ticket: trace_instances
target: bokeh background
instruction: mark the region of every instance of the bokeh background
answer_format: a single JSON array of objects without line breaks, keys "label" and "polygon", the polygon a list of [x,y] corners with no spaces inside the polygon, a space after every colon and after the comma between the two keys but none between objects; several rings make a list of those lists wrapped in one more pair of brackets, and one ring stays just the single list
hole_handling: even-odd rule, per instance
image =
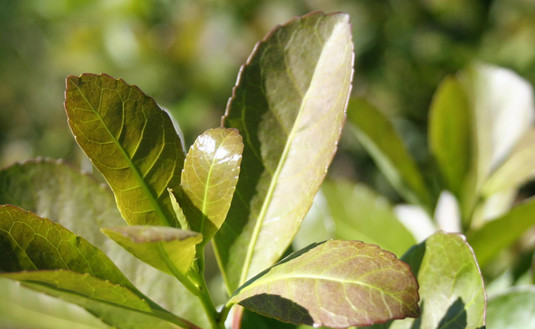
[{"label": "bokeh background", "polygon": [[[367,98],[391,116],[416,159],[423,164],[427,161],[426,131],[428,107],[434,90],[442,79],[477,60],[510,68],[534,84],[535,80],[535,0],[298,0],[154,0],[0,0],[0,167],[38,157],[62,158],[77,165],[83,158],[70,133],[63,108],[64,79],[67,75],[88,72],[99,73],[104,72],[138,86],[174,115],[183,130],[187,146],[204,130],[218,125],[241,64],[245,61],[255,44],[276,25],[311,11],[344,11],[351,15],[356,55],[356,71],[353,94]],[[330,175],[342,175],[366,182],[388,193],[387,184],[354,138],[345,135]]]}]

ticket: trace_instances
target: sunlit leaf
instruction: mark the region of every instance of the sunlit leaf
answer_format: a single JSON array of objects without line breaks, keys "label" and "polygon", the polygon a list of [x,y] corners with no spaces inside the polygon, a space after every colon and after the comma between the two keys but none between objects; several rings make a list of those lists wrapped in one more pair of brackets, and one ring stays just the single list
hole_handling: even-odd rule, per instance
[{"label": "sunlit leaf", "polygon": [[195,258],[196,252],[196,245],[202,241],[202,236],[198,233],[166,227],[156,226],[125,226],[102,228],[101,231],[135,256],[150,265],[171,275],[175,275],[177,272],[184,275],[188,272]]},{"label": "sunlit leaf", "polygon": [[487,310],[487,326],[489,329],[496,328],[522,329],[535,327],[535,286],[519,286],[508,290],[503,293],[489,299]]},{"label": "sunlit leaf", "polygon": [[67,85],[65,105],[71,129],[78,143],[106,179],[114,192],[119,210],[126,221],[132,225],[164,225],[177,226],[167,188],[175,189],[179,187],[181,171],[184,159],[184,153],[180,140],[168,114],[159,107],[152,98],[145,95],[138,87],[126,84],[123,80],[118,80],[106,75],[84,74],[78,77],[73,76],[67,77]]},{"label": "sunlit leaf", "polygon": [[[107,238],[99,229],[103,226],[116,226],[123,225],[124,221],[115,205],[113,193],[89,175],[82,174],[70,166],[54,161],[42,160],[17,164],[0,171],[0,203],[7,203],[16,205],[32,211],[43,217],[49,217],[77,234],[82,236],[105,252],[136,287],[155,302],[176,314],[194,322],[201,327],[210,326],[200,302],[174,278],[140,261],[125,250],[112,240]],[[37,312],[49,312],[42,309],[36,309]],[[10,297],[4,294],[4,299]]]},{"label": "sunlit leaf", "polygon": [[277,261],[291,242],[312,202],[335,152],[345,117],[345,110],[351,84],[353,56],[349,18],[346,14],[331,14],[315,13],[294,20],[273,30],[262,42],[258,43],[250,58],[242,68],[223,121],[224,126],[238,129],[244,140],[244,148],[240,177],[227,219],[215,237],[215,247],[229,293],[246,280]]},{"label": "sunlit leaf", "polygon": [[341,328],[356,325],[366,325],[409,316],[414,317],[419,314],[417,289],[418,285],[409,267],[392,254],[375,246],[356,241],[331,240],[326,242],[312,245],[287,257],[272,267],[250,280],[236,291],[230,300],[256,312],[290,323]]},{"label": "sunlit leaf", "polygon": [[470,163],[470,155],[472,143],[471,118],[471,113],[470,104],[467,96],[458,81],[453,78],[446,78],[441,84],[435,94],[431,106],[429,117],[429,148],[435,159],[438,168],[445,184],[445,188],[449,190],[457,196],[461,194],[464,179],[469,169]]},{"label": "sunlit leaf", "polygon": [[482,267],[486,266],[500,251],[509,246],[531,227],[535,224],[535,199],[532,198],[523,202],[501,217],[487,222],[480,228],[469,233],[467,237],[470,244],[473,248],[479,263]]},{"label": "sunlit leaf", "polygon": [[181,202],[191,229],[202,234],[205,243],[209,241],[221,226],[225,219],[235,190],[238,179],[243,148],[242,138],[236,129],[216,128],[207,131],[198,137],[186,156],[181,178],[181,186],[183,194],[188,199]]},{"label": "sunlit leaf", "polygon": [[419,328],[424,329],[478,329],[484,327],[485,321],[486,297],[483,280],[473,252],[463,236],[459,234],[439,232],[439,231],[420,244],[411,249],[402,257],[411,267],[417,278],[420,287],[419,292],[421,298],[420,305],[422,312],[421,318],[397,320],[380,325],[373,326],[373,328],[408,329]]},{"label": "sunlit leaf", "polygon": [[373,158],[379,168],[399,194],[404,197],[408,201],[430,207],[430,195],[423,179],[413,159],[408,152],[399,136],[393,126],[379,110],[365,100],[355,98],[350,101],[348,111],[348,121],[352,126],[359,140]]}]

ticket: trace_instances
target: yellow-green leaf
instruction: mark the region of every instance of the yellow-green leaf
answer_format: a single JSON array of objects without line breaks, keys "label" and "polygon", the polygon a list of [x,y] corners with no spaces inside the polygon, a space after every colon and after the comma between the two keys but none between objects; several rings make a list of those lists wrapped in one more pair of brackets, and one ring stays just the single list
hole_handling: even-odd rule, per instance
[{"label": "yellow-green leaf", "polygon": [[231,303],[238,303],[253,311],[290,323],[341,328],[358,325],[368,325],[393,319],[418,316],[418,285],[408,265],[397,259],[394,254],[383,250],[376,246],[355,241],[331,240],[326,242],[312,245],[287,257],[272,267],[250,280],[236,291],[230,300]]},{"label": "yellow-green leaf", "polygon": [[176,189],[179,187],[181,171],[184,159],[184,153],[181,142],[167,112],[158,107],[154,100],[143,93],[138,87],[129,85],[122,80],[105,75],[84,74],[80,76],[68,76],[65,105],[70,127],[78,143],[110,185],[115,195],[118,207],[124,219],[131,225],[159,225],[178,226],[166,188]]},{"label": "yellow-green leaf", "polygon": [[218,128],[208,130],[198,137],[186,156],[181,178],[181,188],[183,199],[182,206],[191,229],[202,234],[204,238],[204,243],[208,242],[222,225],[230,207],[238,179],[243,148],[242,138],[236,129]]},{"label": "yellow-green leaf", "polygon": [[352,78],[353,49],[348,15],[339,13],[333,14],[314,13],[303,17],[299,17],[274,30],[256,46],[248,61],[242,68],[224,119],[224,126],[238,129],[244,140],[244,148],[240,176],[227,218],[215,238],[215,249],[229,292],[233,291],[248,279],[277,261],[291,242],[310,206],[335,152],[345,118],[345,111]]},{"label": "yellow-green leaf", "polygon": [[102,228],[101,231],[135,256],[150,265],[171,275],[175,275],[177,272],[184,275],[188,272],[195,258],[196,252],[196,245],[202,241],[202,235],[198,233],[173,228],[157,226],[126,226]]}]

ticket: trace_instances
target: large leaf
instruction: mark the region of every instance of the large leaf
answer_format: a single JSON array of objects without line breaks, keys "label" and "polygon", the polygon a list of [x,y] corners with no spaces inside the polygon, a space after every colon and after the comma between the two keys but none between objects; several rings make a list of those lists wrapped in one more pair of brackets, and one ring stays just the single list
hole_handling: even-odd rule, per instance
[{"label": "large leaf", "polygon": [[207,131],[198,137],[186,156],[181,178],[181,185],[182,191],[187,199],[181,203],[191,229],[202,234],[205,243],[209,241],[221,226],[225,219],[235,190],[238,179],[243,148],[242,138],[236,129],[216,128]]},{"label": "large leaf", "polygon": [[166,227],[156,226],[144,226],[130,226],[110,227],[101,229],[105,234],[131,253],[138,258],[160,270],[166,272],[171,275],[186,275],[194,261],[196,254],[196,245],[202,241],[202,235],[195,232]]},{"label": "large leaf", "polygon": [[262,42],[258,43],[248,61],[242,68],[223,122],[226,127],[237,128],[245,141],[240,177],[227,219],[216,236],[215,247],[228,289],[230,293],[246,280],[277,261],[291,242],[312,202],[335,152],[345,117],[345,110],[351,84],[353,57],[349,18],[346,14],[331,14],[316,13],[297,18],[271,32]]},{"label": "large leaf", "polygon": [[470,162],[471,140],[472,135],[471,126],[471,111],[469,101],[462,87],[458,81],[451,77],[446,79],[442,82],[434,96],[429,115],[429,144],[430,150],[434,157],[446,188],[459,197],[461,193],[464,179],[470,167]]},{"label": "large leaf", "polygon": [[535,199],[532,198],[520,204],[504,215],[496,219],[487,222],[480,228],[469,233],[467,237],[470,244],[473,248],[477,257],[480,266],[484,267],[503,249],[511,245],[527,231],[531,227],[535,224]]},{"label": "large leaf", "polygon": [[535,286],[519,286],[511,289],[499,295],[491,297],[488,302],[487,315],[487,328],[497,328],[518,329],[535,328]]},{"label": "large leaf", "polygon": [[100,329],[111,328],[82,308],[76,305],[46,295],[24,287],[17,282],[0,277],[0,328],[18,328],[47,329]]},{"label": "large leaf", "polygon": [[184,159],[184,151],[169,115],[158,106],[153,99],[145,95],[138,87],[126,84],[123,80],[118,80],[106,75],[83,74],[79,77],[71,76],[67,78],[67,85],[65,106],[71,129],[78,143],[106,179],[114,192],[119,210],[126,221],[132,225],[164,225],[177,226],[167,188],[175,189],[179,187],[181,171]]},{"label": "large leaf", "polygon": [[483,328],[485,324],[486,296],[483,280],[473,252],[463,236],[459,234],[445,233],[439,231],[420,244],[411,249],[401,258],[411,266],[420,286],[419,291],[421,299],[420,304],[422,311],[421,317],[417,319],[396,320],[385,324],[375,326],[372,328],[411,329],[476,329]]},{"label": "large leaf", "polygon": [[239,288],[231,298],[229,303],[239,303],[245,307],[259,313],[292,323],[341,328],[357,325],[367,325],[378,322],[418,315],[418,285],[408,266],[393,255],[375,246],[356,241],[331,240],[326,242],[312,245],[287,257],[269,269],[261,273]]},{"label": "large leaf", "polygon": [[[174,278],[141,262],[99,231],[101,226],[118,226],[125,223],[115,205],[114,197],[110,190],[90,176],[81,173],[70,166],[54,161],[42,160],[17,164],[0,171],[0,203],[10,203],[35,212],[42,217],[49,217],[88,240],[91,244],[96,245],[106,253],[136,287],[160,305],[180,316],[185,317],[201,327],[210,326],[201,304],[193,295]],[[17,318],[22,324],[26,320],[21,316],[12,318],[14,322]],[[35,312],[49,312],[36,305]],[[5,293],[3,299],[10,298]]]},{"label": "large leaf", "polygon": [[422,205],[430,208],[430,195],[423,179],[413,159],[408,152],[399,136],[393,126],[379,110],[363,99],[352,99],[349,104],[348,115],[349,121],[355,129],[354,130],[359,140],[373,158],[377,165],[396,191],[408,201]]}]

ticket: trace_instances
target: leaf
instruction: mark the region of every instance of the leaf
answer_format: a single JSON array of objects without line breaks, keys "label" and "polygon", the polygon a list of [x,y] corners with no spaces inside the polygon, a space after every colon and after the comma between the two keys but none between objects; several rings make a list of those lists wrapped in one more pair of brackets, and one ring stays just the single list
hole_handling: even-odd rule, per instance
[{"label": "leaf", "polygon": [[[209,323],[199,301],[188,290],[178,283],[176,279],[146,264],[141,262],[113,241],[100,232],[100,226],[118,226],[125,223],[115,205],[114,197],[110,190],[89,175],[84,175],[70,166],[59,162],[47,160],[39,160],[14,165],[0,171],[0,203],[10,203],[33,211],[43,217],[50,217],[62,225],[87,239],[92,245],[97,245],[105,252],[136,287],[155,302],[176,314],[189,320],[201,327],[208,327]],[[37,309],[33,311],[48,313],[48,310]],[[2,293],[4,300],[9,297]]]},{"label": "leaf", "polygon": [[499,252],[513,244],[516,241],[531,227],[535,224],[535,199],[531,198],[523,202],[504,215],[496,219],[487,222],[480,228],[469,233],[467,238],[475,253],[478,261],[481,267],[485,267]]},{"label": "leaf", "polygon": [[96,316],[102,318],[106,323],[122,328],[120,318],[112,309],[116,308],[120,310],[126,309],[144,313],[152,313],[151,317],[168,318],[179,324],[187,323],[165,311],[151,301],[134,287],[105,254],[82,238],[69,231],[58,224],[11,205],[0,206],[0,260],[0,276],[23,282],[26,286],[45,293],[68,300],[86,308]]},{"label": "leaf", "polygon": [[184,159],[184,152],[179,138],[167,113],[157,106],[154,100],[144,94],[138,87],[126,84],[123,80],[118,80],[106,75],[83,74],[79,77],[71,76],[67,77],[67,85],[65,106],[70,127],[80,146],[107,180],[115,195],[118,207],[124,219],[131,225],[153,225],[178,226],[166,188],[178,189],[180,181],[180,173]]},{"label": "leaf", "polygon": [[487,311],[487,328],[499,328],[518,329],[531,328],[535,327],[535,286],[524,286],[514,287],[500,294],[489,299]]},{"label": "leaf", "polygon": [[111,328],[105,324],[82,308],[74,304],[69,303],[26,288],[14,281],[3,278],[0,278],[0,313],[0,328],[21,328],[44,329],[100,329]]},{"label": "leaf", "polygon": [[459,234],[449,233],[439,231],[409,251],[401,258],[409,264],[416,276],[420,286],[419,291],[421,299],[420,306],[422,313],[421,317],[417,319],[396,320],[385,324],[373,326],[373,328],[408,329],[476,329],[485,326],[486,295],[482,277],[473,252],[463,236]]},{"label": "leaf", "polygon": [[418,316],[418,285],[408,266],[393,255],[375,246],[356,241],[331,240],[326,242],[312,245],[287,257],[272,267],[250,280],[236,291],[229,302],[238,303],[251,310],[290,323],[341,328],[357,325],[365,325],[408,316]]},{"label": "leaf", "polygon": [[371,104],[362,99],[351,99],[349,104],[348,115],[349,122],[355,129],[353,130],[359,140],[374,160],[381,171],[385,176],[396,191],[409,202],[419,204],[429,208],[431,202],[427,188],[418,168],[392,125],[383,114]]},{"label": "leaf", "polygon": [[101,231],[135,256],[150,265],[171,275],[175,275],[177,272],[184,276],[190,269],[196,254],[196,245],[202,241],[202,235],[194,232],[181,230],[173,228],[157,226],[126,226],[102,228]]},{"label": "leaf", "polygon": [[204,243],[208,242],[221,226],[225,219],[232,200],[238,179],[243,148],[242,138],[236,129],[216,128],[207,131],[198,137],[186,156],[181,178],[181,188],[187,200],[182,200],[182,204],[191,229],[202,234],[204,238]]},{"label": "leaf", "polygon": [[247,62],[242,68],[223,120],[224,126],[238,129],[244,140],[244,148],[240,176],[228,216],[215,238],[215,248],[228,290],[232,292],[249,278],[277,261],[291,242],[312,202],[335,152],[345,118],[345,110],[351,84],[353,56],[349,18],[346,14],[331,14],[316,13],[299,17],[275,29],[262,41],[258,43]]},{"label": "leaf", "polygon": [[[131,329],[138,328],[159,328],[163,329],[178,328],[189,324],[161,309],[154,309],[145,299],[126,288],[97,278],[88,274],[83,274],[65,270],[56,270],[54,271],[40,271],[5,273],[0,274],[0,276],[19,281],[31,288],[82,306],[105,322],[115,327]],[[169,322],[174,320],[174,324]]]},{"label": "leaf", "polygon": [[464,179],[470,167],[471,147],[472,143],[471,118],[471,110],[469,100],[460,83],[454,78],[448,77],[440,85],[433,98],[429,116],[429,148],[434,157],[446,188],[458,197],[461,195],[462,187]]}]

